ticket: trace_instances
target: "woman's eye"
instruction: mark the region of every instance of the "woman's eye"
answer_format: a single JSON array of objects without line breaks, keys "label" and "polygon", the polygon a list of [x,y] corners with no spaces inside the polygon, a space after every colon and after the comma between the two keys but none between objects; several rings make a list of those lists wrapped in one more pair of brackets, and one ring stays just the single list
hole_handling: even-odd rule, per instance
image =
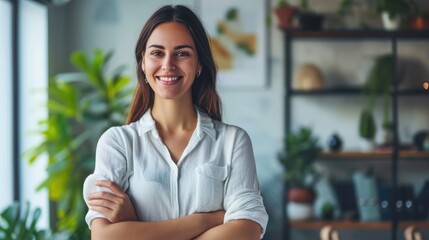
[{"label": "woman's eye", "polygon": [[152,54],[150,55],[155,56],[162,56],[162,52],[160,51],[154,51],[150,53]]},{"label": "woman's eye", "polygon": [[179,52],[178,51],[177,56],[182,57],[191,55],[187,52]]}]

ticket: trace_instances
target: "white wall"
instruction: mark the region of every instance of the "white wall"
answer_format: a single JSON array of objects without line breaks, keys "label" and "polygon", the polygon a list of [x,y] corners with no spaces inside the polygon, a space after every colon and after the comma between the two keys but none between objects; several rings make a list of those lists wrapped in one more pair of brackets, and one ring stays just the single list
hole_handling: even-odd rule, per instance
[{"label": "white wall", "polygon": [[[265,202],[270,213],[270,220],[267,239],[280,239],[282,228],[281,223],[282,205],[282,169],[276,158],[276,153],[282,147],[284,128],[284,73],[283,36],[276,26],[276,20],[272,14],[273,22],[270,28],[271,32],[270,74],[269,85],[264,88],[242,89],[221,88],[220,93],[223,103],[224,121],[243,127],[250,134],[254,147],[258,173]],[[63,62],[64,56],[69,56],[72,51],[79,49],[89,52],[96,48],[106,50],[115,49],[115,54],[111,65],[127,64],[130,75],[134,77],[134,46],[143,24],[152,12],[160,6],[169,3],[194,5],[194,1],[151,1],[129,0],[125,1],[103,0],[73,0],[70,4],[51,10],[51,16],[62,15],[50,20],[51,30],[64,34],[58,38],[64,40],[59,44],[54,37],[49,38],[56,51],[51,53],[51,58],[56,64],[51,65],[50,73],[56,73],[72,69]],[[323,97],[295,98],[292,119],[292,129],[304,125],[313,126],[315,132],[320,138],[320,142],[325,148],[327,139],[334,131],[338,131],[345,140],[345,149],[354,149],[358,146],[357,129],[357,117],[361,109],[362,100],[359,96],[342,98]],[[383,44],[349,44],[338,42],[333,43],[301,42],[294,45],[294,67],[303,62],[311,61],[321,65],[326,78],[337,81],[362,82],[369,67],[365,61],[378,52],[388,51]],[[401,132],[408,131],[412,132],[416,129],[424,126],[428,129],[428,113],[423,111],[418,107],[409,107],[407,103],[402,103],[406,114],[401,119],[413,121],[411,125],[401,124]],[[316,9],[333,12],[339,1],[332,0],[316,5]],[[422,58],[429,59],[429,46],[422,44],[418,54]],[[418,117],[409,119],[407,114],[413,114]],[[404,48],[404,52],[416,50],[408,50]],[[327,82],[328,85],[336,82]],[[273,5],[277,2],[272,0]],[[338,73],[339,68],[342,72]]]}]

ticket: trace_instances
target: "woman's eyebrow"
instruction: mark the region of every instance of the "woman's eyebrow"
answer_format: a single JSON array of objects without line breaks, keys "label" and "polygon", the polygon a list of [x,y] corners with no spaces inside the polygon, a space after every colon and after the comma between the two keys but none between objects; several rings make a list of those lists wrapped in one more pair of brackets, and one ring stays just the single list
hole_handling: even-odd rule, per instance
[{"label": "woman's eyebrow", "polygon": [[188,45],[178,45],[180,46],[176,46],[174,49],[176,50],[185,48],[189,48],[193,50],[194,48],[192,46]]},{"label": "woman's eyebrow", "polygon": [[[194,48],[190,45],[179,45],[173,48],[176,50],[185,48],[189,48],[193,50]],[[151,45],[147,48],[154,48],[165,49],[165,47],[161,45],[158,45],[155,44]]]}]

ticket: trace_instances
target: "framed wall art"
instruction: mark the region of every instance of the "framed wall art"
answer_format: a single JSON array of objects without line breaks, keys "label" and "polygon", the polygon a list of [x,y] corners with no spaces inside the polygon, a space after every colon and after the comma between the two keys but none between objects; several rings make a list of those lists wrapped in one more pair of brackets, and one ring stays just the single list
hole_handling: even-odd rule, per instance
[{"label": "framed wall art", "polygon": [[249,2],[248,0],[201,0],[195,2],[199,11],[199,16],[203,23],[209,35],[213,54],[218,68],[218,83],[220,87],[265,87],[268,82],[267,66],[268,64],[268,27],[266,23],[266,18],[267,0],[257,0]]}]

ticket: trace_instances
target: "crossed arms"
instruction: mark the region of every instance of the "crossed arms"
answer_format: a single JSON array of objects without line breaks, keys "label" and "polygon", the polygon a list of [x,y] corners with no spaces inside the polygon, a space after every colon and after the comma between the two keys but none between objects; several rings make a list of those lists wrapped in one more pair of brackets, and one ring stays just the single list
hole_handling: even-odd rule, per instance
[{"label": "crossed arms", "polygon": [[124,239],[157,240],[171,239],[184,240],[195,239],[199,240],[230,239],[244,240],[259,239],[261,234],[261,228],[259,224],[250,220],[233,220],[223,224],[225,211],[220,211],[205,213],[196,213],[179,218],[157,222],[139,222],[135,213],[134,208],[127,194],[122,191],[115,183],[108,181],[98,181],[97,186],[109,188],[112,192],[96,192],[88,196],[88,202],[90,209],[101,213],[108,218],[97,218],[92,221],[91,226],[92,231],[91,234],[94,240]]}]

